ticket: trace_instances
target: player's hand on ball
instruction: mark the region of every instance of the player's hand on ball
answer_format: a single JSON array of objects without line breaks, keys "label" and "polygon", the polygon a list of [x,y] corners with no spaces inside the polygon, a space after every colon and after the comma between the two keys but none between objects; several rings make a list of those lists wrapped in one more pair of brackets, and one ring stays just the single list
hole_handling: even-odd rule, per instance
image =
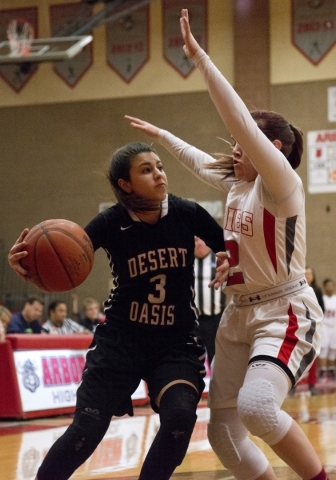
[{"label": "player's hand on ball", "polygon": [[27,271],[20,265],[20,260],[28,255],[28,253],[25,249],[27,244],[24,239],[29,232],[29,228],[25,228],[21,233],[19,237],[16,241],[13,246],[10,250],[8,256],[8,262],[11,267],[22,279],[27,280]]},{"label": "player's hand on ball", "polygon": [[223,287],[223,285],[226,281],[229,274],[229,270],[230,266],[229,263],[229,259],[230,257],[228,252],[220,252],[216,253],[216,255],[217,260],[216,261],[216,272],[215,279],[209,284],[209,288],[214,286],[217,291],[220,287]]},{"label": "player's hand on ball", "polygon": [[125,115],[124,118],[127,119],[132,127],[143,132],[144,133],[153,140],[157,140],[159,132],[159,128],[154,125],[151,124],[138,118]]}]

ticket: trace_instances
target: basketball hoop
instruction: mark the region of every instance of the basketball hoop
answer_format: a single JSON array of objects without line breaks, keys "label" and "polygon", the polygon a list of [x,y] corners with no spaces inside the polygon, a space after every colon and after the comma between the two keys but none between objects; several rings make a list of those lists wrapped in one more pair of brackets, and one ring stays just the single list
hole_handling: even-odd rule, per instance
[{"label": "basketball hoop", "polygon": [[30,54],[30,49],[32,41],[34,37],[34,31],[33,27],[29,21],[19,18],[17,18],[10,21],[8,25],[7,31],[7,35],[9,43],[10,49],[10,55],[16,57],[25,56]]}]

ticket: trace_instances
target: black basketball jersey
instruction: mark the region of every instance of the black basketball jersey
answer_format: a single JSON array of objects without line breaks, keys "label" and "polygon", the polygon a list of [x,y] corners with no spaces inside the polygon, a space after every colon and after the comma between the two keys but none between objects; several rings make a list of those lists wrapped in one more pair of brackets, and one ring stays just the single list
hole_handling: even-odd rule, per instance
[{"label": "black basketball jersey", "polygon": [[161,217],[157,223],[152,225],[140,221],[133,212],[127,211],[118,204],[97,215],[85,228],[96,250],[101,247],[106,251],[109,260],[114,286],[108,299],[105,303],[106,321],[125,329],[139,329],[148,333],[182,333],[191,331],[197,317],[197,310],[194,303],[194,235],[202,238],[214,252],[224,251],[223,230],[207,211],[197,204],[169,194],[162,203]]}]

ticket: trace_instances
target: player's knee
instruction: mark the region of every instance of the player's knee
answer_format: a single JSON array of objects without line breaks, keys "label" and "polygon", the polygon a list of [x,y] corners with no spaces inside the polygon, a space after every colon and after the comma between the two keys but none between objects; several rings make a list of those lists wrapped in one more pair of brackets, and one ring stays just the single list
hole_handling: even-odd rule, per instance
[{"label": "player's knee", "polygon": [[246,429],[242,429],[237,425],[232,425],[234,428],[232,433],[229,426],[224,423],[216,421],[208,424],[208,436],[210,444],[224,467],[228,469],[234,477],[243,480],[251,480],[260,477],[266,470],[269,462],[265,456],[249,438]]},{"label": "player's knee", "polygon": [[161,416],[161,428],[166,431],[166,433],[170,438],[170,444],[174,449],[177,456],[181,455],[180,462],[182,462],[190,440],[197,418],[197,416],[195,412],[189,409],[175,407],[163,416]]},{"label": "player's knee", "polygon": [[175,408],[160,414],[161,423],[160,432],[161,437],[165,439],[165,443],[169,446],[169,450],[171,458],[174,459],[174,464],[179,465],[181,464],[186,453],[197,418],[195,411],[188,409],[175,407]]},{"label": "player's knee", "polygon": [[[63,480],[68,479],[79,466],[86,461],[96,448],[104,436],[109,425],[111,418],[107,415],[102,416],[98,410],[91,409],[91,413],[84,410],[76,411],[73,423],[68,428],[65,432],[54,444],[48,453],[38,471],[38,480]],[[61,464],[57,459],[62,458]]]},{"label": "player's knee", "polygon": [[[186,385],[179,388],[172,388],[171,392],[167,391],[162,399],[160,410],[160,419],[161,423],[160,432],[160,437],[165,439],[172,455],[175,459],[176,465],[181,463],[185,455],[197,418],[196,412],[197,404],[196,398],[197,392],[194,394],[193,390],[190,386]],[[169,400],[174,391],[181,394],[177,398]]]},{"label": "player's knee", "polygon": [[239,465],[241,461],[241,457],[239,452],[232,438],[228,427],[223,423],[216,422],[208,424],[208,436],[209,442],[214,451],[222,463],[225,468],[231,469]]},{"label": "player's knee", "polygon": [[279,442],[287,432],[293,420],[285,412],[281,411],[279,405],[276,400],[273,385],[270,381],[262,379],[257,379],[246,384],[240,389],[237,407],[241,420],[252,435],[262,438],[268,445],[273,445]]},{"label": "player's knee", "polygon": [[180,383],[172,386],[165,392],[161,400],[160,409],[159,411],[161,424],[165,425],[169,424],[177,427],[180,425],[185,427],[188,431],[192,430],[196,421],[197,417],[196,413],[199,396],[195,388],[187,384]]}]

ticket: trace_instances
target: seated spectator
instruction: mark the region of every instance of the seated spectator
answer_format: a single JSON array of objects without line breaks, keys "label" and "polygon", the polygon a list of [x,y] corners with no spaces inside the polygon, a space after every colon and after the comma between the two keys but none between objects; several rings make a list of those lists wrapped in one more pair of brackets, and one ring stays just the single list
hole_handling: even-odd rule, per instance
[{"label": "seated spectator", "polygon": [[0,305],[0,342],[5,341],[6,332],[12,316],[12,314],[9,309],[8,309],[2,305]]},{"label": "seated spectator", "polygon": [[27,299],[24,304],[22,311],[13,314],[10,322],[8,326],[7,333],[41,333],[42,327],[40,321],[41,316],[43,311],[44,302],[38,297],[32,296]]},{"label": "seated spectator", "polygon": [[67,318],[67,306],[65,302],[61,301],[54,301],[49,305],[48,312],[49,318],[42,326],[44,332],[52,334],[57,334],[90,333],[89,331],[70,318]]},{"label": "seated spectator", "polygon": [[99,302],[93,298],[89,297],[84,299],[82,307],[83,311],[83,316],[80,320],[79,323],[91,332],[94,332],[98,324],[104,321],[105,317],[100,311]]}]

